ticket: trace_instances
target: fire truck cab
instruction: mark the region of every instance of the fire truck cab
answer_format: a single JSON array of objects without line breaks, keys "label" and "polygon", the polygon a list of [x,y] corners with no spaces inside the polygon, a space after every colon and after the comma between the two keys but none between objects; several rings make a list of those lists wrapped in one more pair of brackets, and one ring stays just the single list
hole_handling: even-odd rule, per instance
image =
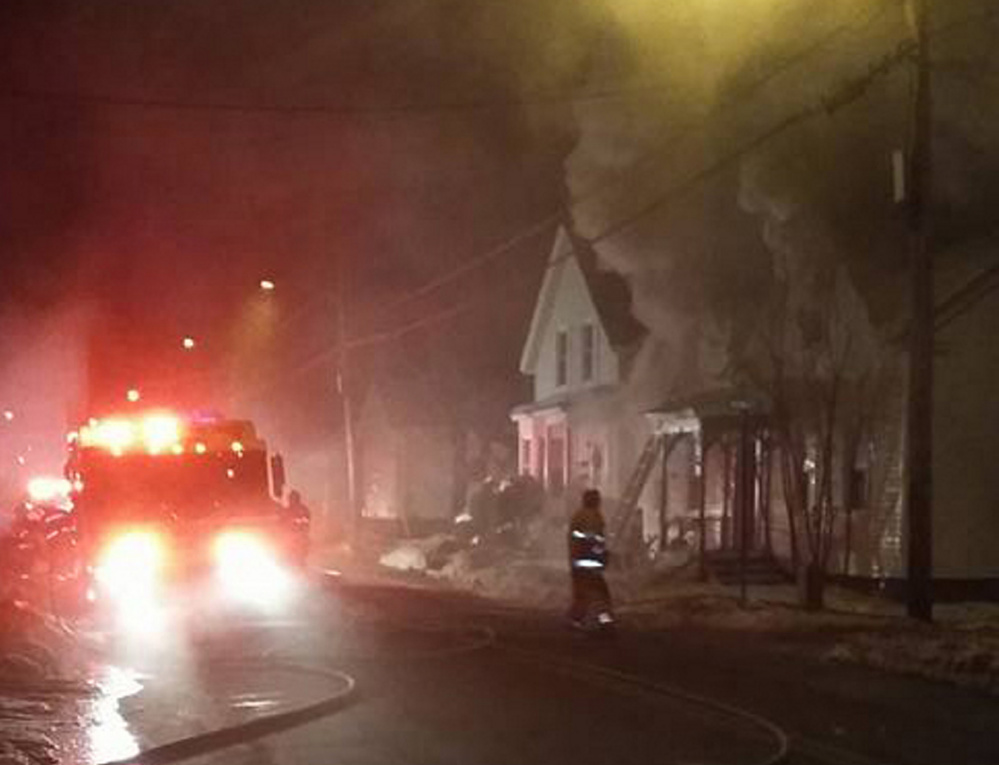
[{"label": "fire truck cab", "polygon": [[202,599],[270,603],[279,601],[297,569],[303,566],[308,547],[309,519],[302,505],[283,505],[285,475],[280,455],[271,456],[251,422],[211,416],[183,416],[163,410],[93,419],[69,435],[69,456],[66,466],[85,564],[90,574],[89,600],[132,606],[140,602]]}]

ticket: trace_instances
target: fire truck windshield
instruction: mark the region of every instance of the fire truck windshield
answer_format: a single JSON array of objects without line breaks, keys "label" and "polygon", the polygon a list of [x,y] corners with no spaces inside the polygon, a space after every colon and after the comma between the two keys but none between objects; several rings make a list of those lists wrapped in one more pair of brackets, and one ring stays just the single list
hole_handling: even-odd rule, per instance
[{"label": "fire truck windshield", "polygon": [[153,455],[137,453],[118,456],[94,451],[81,460],[79,474],[82,484],[81,496],[90,513],[125,520],[135,520],[175,516],[179,518],[196,518],[209,515],[223,509],[238,512],[250,512],[264,504],[269,495],[266,452],[249,449],[241,454]]}]

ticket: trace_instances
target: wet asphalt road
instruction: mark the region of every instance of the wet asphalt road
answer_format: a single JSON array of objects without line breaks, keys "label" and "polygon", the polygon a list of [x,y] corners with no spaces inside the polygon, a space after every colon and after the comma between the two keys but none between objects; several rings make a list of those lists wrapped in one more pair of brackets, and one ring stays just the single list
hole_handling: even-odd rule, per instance
[{"label": "wet asphalt road", "polygon": [[[387,765],[396,763],[474,765],[564,765],[663,763],[756,765],[775,755],[779,741],[737,710],[744,709],[773,721],[790,736],[790,763],[897,763],[902,764],[999,763],[999,704],[995,699],[918,680],[819,662],[757,637],[690,633],[655,634],[630,632],[625,624],[616,641],[586,639],[566,629],[557,615],[499,607],[469,597],[388,586],[338,584],[314,589],[293,617],[262,626],[228,624],[180,650],[172,649],[156,657],[121,656],[122,663],[139,670],[143,690],[120,702],[122,717],[135,742],[144,748],[286,710],[345,690],[329,671],[347,672],[358,684],[350,707],[271,737],[195,756],[189,762],[243,765]],[[628,682],[630,676],[735,706],[728,713]],[[322,669],[327,675],[302,674],[274,665],[279,660]],[[624,679],[590,671],[590,666],[612,668]],[[129,756],[127,739],[119,756]]]}]

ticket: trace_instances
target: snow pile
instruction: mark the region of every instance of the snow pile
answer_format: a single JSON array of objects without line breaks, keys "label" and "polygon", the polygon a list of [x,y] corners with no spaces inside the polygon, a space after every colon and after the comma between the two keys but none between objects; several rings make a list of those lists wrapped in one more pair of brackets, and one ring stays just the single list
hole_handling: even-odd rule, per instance
[{"label": "snow pile", "polygon": [[[82,734],[79,721],[83,714],[83,706],[90,692],[82,678],[86,658],[76,634],[63,622],[20,600],[0,600],[0,765],[53,765],[65,759],[61,754],[64,749],[79,745],[78,739]],[[62,746],[53,738],[57,733]]]},{"label": "snow pile", "polygon": [[14,684],[23,685],[79,675],[83,661],[82,648],[77,636],[66,623],[19,600],[0,600],[0,684],[7,686]]},{"label": "snow pile", "polygon": [[405,540],[379,558],[380,565],[386,568],[408,572],[422,572],[439,569],[446,565],[448,559],[457,549],[456,542],[449,536],[442,533],[425,538]]},{"label": "snow pile", "polygon": [[399,546],[380,557],[379,563],[384,567],[402,571],[426,571],[426,556],[424,550],[416,544],[408,543]]},{"label": "snow pile", "polygon": [[835,606],[826,611],[812,612],[799,608],[790,594],[793,588],[753,587],[745,607],[740,602],[736,588],[676,579],[668,584],[645,588],[645,598],[619,599],[619,612],[634,628],[654,630],[687,627],[775,636],[785,648],[804,651],[830,661],[857,664],[893,672],[911,674],[999,694],[999,607],[992,605],[940,606],[937,626],[919,625],[903,617],[898,603],[830,588],[828,601]]},{"label": "snow pile", "polygon": [[0,696],[0,765],[55,765],[60,762],[60,748],[45,731],[52,724],[55,711],[49,703]]},{"label": "snow pile", "polygon": [[919,627],[908,624],[903,626],[895,625],[887,630],[849,635],[835,644],[825,655],[829,660],[863,665],[940,680],[999,694],[999,630],[966,630],[947,627]]},{"label": "snow pile", "polygon": [[475,552],[464,550],[453,555],[445,566],[435,573],[435,577],[457,588],[494,599],[545,608],[551,608],[563,606],[568,596],[568,575],[563,567],[554,568],[542,564],[535,560],[510,554],[498,561],[492,561],[485,565],[477,561]]}]

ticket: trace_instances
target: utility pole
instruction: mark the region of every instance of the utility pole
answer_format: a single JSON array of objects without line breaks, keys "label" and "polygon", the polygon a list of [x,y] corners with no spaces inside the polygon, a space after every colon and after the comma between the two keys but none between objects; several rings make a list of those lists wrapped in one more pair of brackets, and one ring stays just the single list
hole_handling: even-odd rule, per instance
[{"label": "utility pole", "polygon": [[337,292],[336,341],[337,354],[336,369],[336,385],[340,400],[343,429],[344,462],[347,485],[347,527],[351,541],[356,541],[359,525],[359,507],[356,482],[355,450],[350,392],[347,370],[346,322],[347,318],[346,302],[348,291],[346,287],[347,265],[343,251],[336,253],[336,288]]},{"label": "utility pole", "polygon": [[929,247],[929,221],[932,181],[932,113],[931,45],[928,14],[929,0],[910,0],[917,41],[913,139],[910,158],[910,255],[912,312],[908,385],[907,442],[908,578],[907,611],[911,618],[929,622],[933,615],[932,581],[933,519],[932,515],[933,485],[933,391],[934,295],[932,254]]}]

